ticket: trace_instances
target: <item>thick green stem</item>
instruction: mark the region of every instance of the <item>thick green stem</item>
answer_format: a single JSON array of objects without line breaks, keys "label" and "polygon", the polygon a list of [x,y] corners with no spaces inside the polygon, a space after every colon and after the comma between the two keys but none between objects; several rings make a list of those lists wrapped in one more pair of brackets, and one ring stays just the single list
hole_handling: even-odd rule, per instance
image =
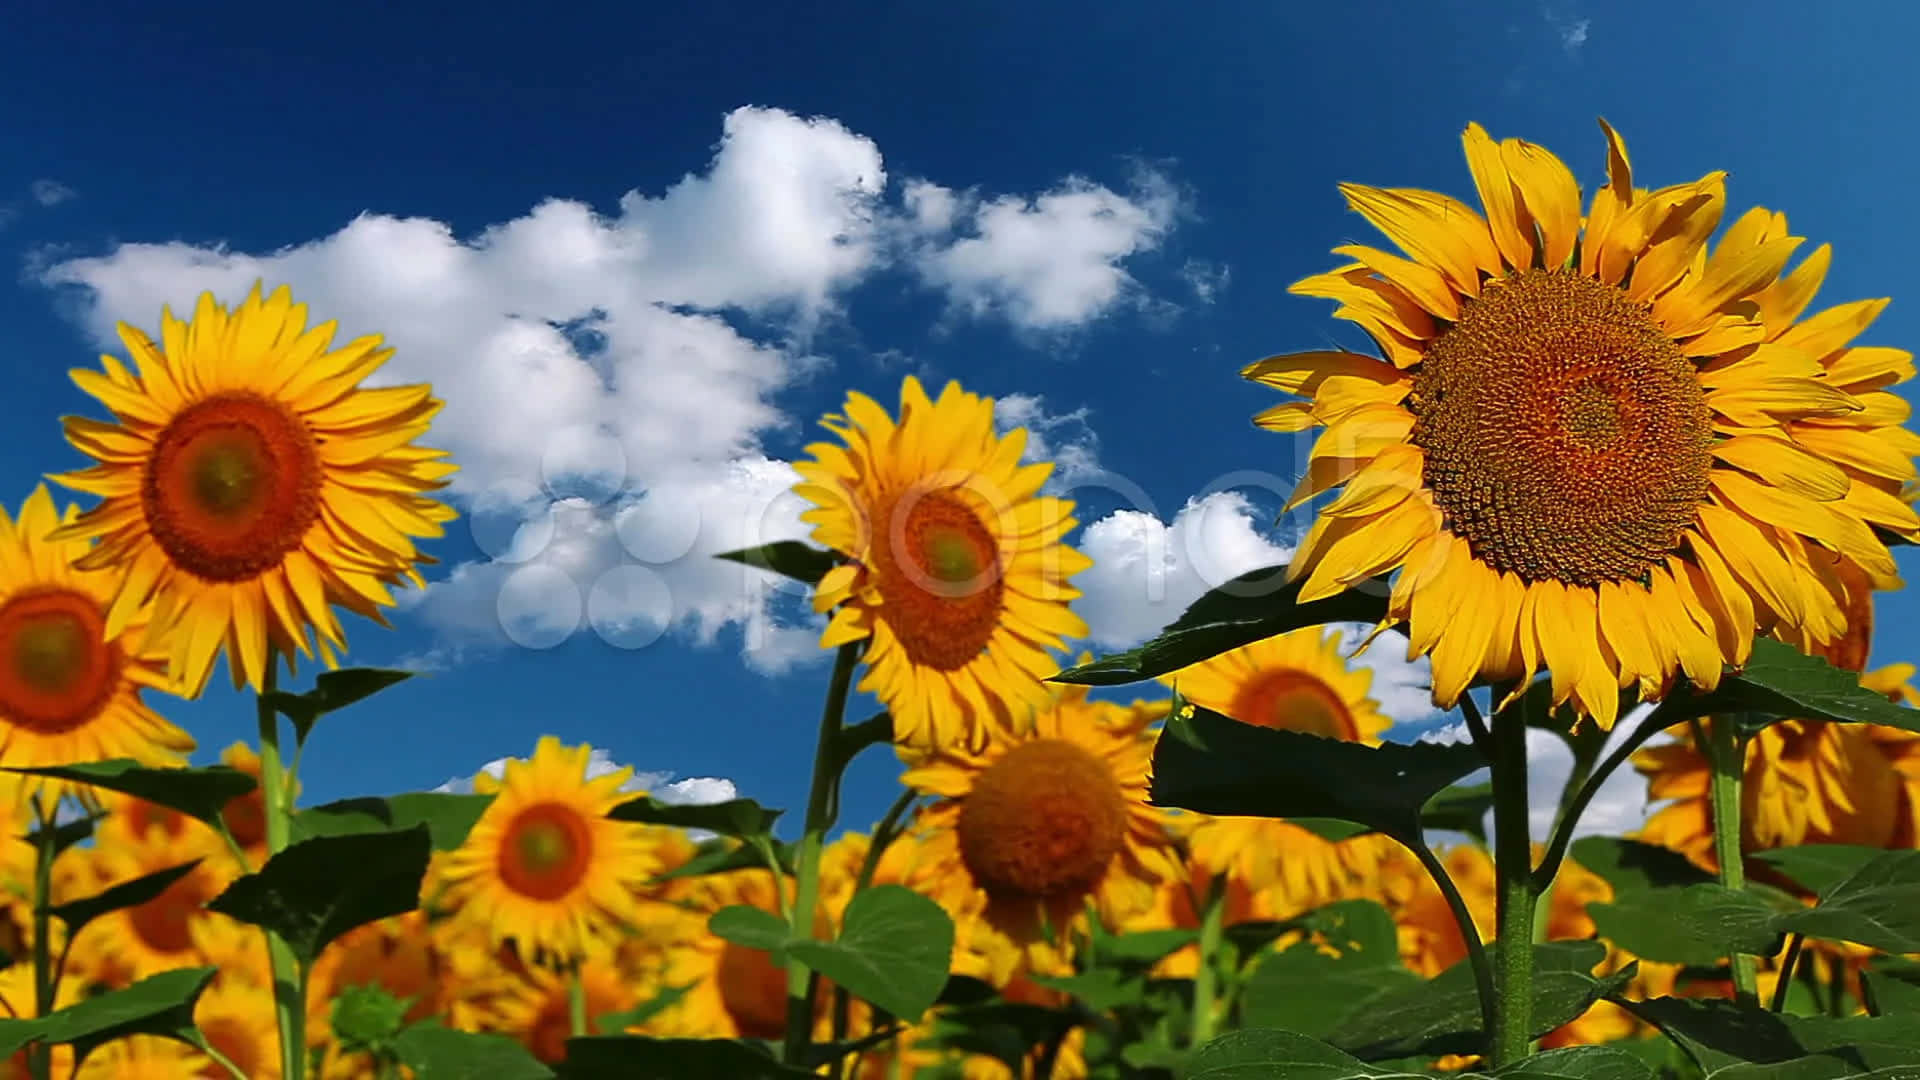
[{"label": "thick green stem", "polygon": [[1195,978],[1190,1046],[1196,1048],[1213,1039],[1219,1019],[1216,998],[1216,983],[1226,904],[1226,891],[1224,877],[1216,876],[1209,881],[1207,900],[1203,914],[1198,945],[1199,961]]},{"label": "thick green stem", "polygon": [[[1730,716],[1715,716],[1706,723],[1707,755],[1711,768],[1710,792],[1715,852],[1721,886],[1736,891],[1744,889],[1744,858],[1742,848],[1742,802],[1741,787],[1747,741],[1739,734],[1735,718]],[[1736,999],[1751,1004],[1759,1003],[1756,960],[1753,956],[1735,954],[1729,958]]]},{"label": "thick green stem", "polygon": [[[56,852],[55,820],[57,800],[49,807],[37,793],[34,799],[37,823],[37,836],[33,902],[33,943],[32,954],[36,1017],[44,1017],[52,1010],[58,977],[53,965],[50,935],[51,878]],[[37,1042],[29,1055],[29,1071],[33,1080],[52,1080],[52,1044]]]},{"label": "thick green stem", "polygon": [[1531,852],[1527,773],[1526,718],[1520,709],[1511,709],[1494,717],[1492,736],[1495,753],[1491,768],[1494,799],[1498,937],[1495,1012],[1491,1043],[1492,1065],[1498,1070],[1531,1054],[1532,1032],[1534,881]]},{"label": "thick green stem", "polygon": [[[275,691],[279,659],[276,650],[268,649],[265,677],[257,705],[263,814],[269,858],[285,849],[289,844],[291,808],[280,753],[278,716],[267,697]],[[302,1080],[305,1073],[305,981],[290,947],[279,935],[266,930],[284,1080]]]},{"label": "thick green stem", "polygon": [[[836,751],[852,676],[863,643],[855,642],[841,646],[836,658],[821,721],[812,774],[804,831],[796,858],[796,885],[790,934],[811,939],[815,932],[815,910],[818,902],[820,859],[825,834],[835,816],[840,768],[843,764]],[[782,1059],[789,1065],[805,1067],[806,1052],[811,1042],[817,981],[815,973],[790,957],[787,964],[788,1012]]]},{"label": "thick green stem", "polygon": [[571,968],[568,991],[570,1034],[575,1038],[588,1035],[588,1021],[583,969],[583,962],[578,962]]}]

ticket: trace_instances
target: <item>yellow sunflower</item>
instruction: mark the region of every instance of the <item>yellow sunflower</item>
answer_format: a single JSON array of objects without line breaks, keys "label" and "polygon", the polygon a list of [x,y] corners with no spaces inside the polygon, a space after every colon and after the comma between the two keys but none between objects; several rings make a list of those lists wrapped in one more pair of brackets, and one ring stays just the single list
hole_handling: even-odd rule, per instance
[{"label": "yellow sunflower", "polygon": [[154,898],[139,905],[110,912],[88,924],[76,940],[76,956],[81,942],[100,967],[94,974],[96,981],[121,986],[167,970],[200,964],[212,957],[244,956],[248,950],[236,939],[258,936],[242,924],[205,909],[205,904],[219,895],[238,874],[229,860],[222,860],[211,837],[195,841],[112,849],[96,846],[86,851],[92,858],[90,892],[99,890],[199,858],[198,866]]},{"label": "yellow sunflower", "polygon": [[204,1054],[184,1043],[154,1035],[136,1035],[111,1041],[89,1055],[75,1076],[75,1080],[175,1080],[203,1076],[231,1076],[222,1069],[212,1074],[206,1071],[211,1062]]},{"label": "yellow sunflower", "polygon": [[[1374,673],[1364,667],[1350,666],[1341,653],[1341,633],[1312,626],[1248,645],[1163,677],[1192,703],[1247,723],[1376,745],[1392,722],[1367,695]],[[1233,873],[1255,891],[1277,890],[1277,917],[1289,917],[1353,893],[1356,886],[1377,876],[1380,861],[1396,848],[1394,841],[1374,833],[1333,843],[1300,826],[1270,818],[1204,818],[1189,834],[1195,861],[1210,874]]]},{"label": "yellow sunflower", "polygon": [[845,443],[807,446],[813,460],[799,462],[795,493],[814,505],[801,518],[813,524],[815,540],[850,559],[820,580],[813,599],[816,611],[835,613],[820,642],[824,649],[866,639],[868,670],[858,689],[875,693],[892,712],[896,742],[924,749],[958,741],[978,750],[987,721],[1017,719],[1047,701],[1041,680],[1059,669],[1049,652],[1088,630],[1066,605],[1080,593],[1064,583],[1091,561],[1059,541],[1075,524],[1070,501],[1038,495],[1053,465],[1020,463],[1027,440],[1024,428],[996,436],[992,401],[948,384],[937,400],[930,400],[917,379],[908,376],[902,388],[898,423],[874,399],[850,393],[843,416],[830,414],[822,423]]},{"label": "yellow sunflower", "polygon": [[[536,968],[493,1003],[482,1029],[507,1035],[521,1042],[540,1061],[554,1065],[565,1060],[567,1038],[571,1038],[571,977]],[[587,961],[579,972],[585,999],[588,1034],[618,1034],[598,1026],[599,1017],[630,1010],[641,1002],[639,990],[624,978],[621,972],[603,957]]]},{"label": "yellow sunflower", "polygon": [[[0,1019],[31,1019],[37,1016],[34,974],[31,963],[16,962],[0,969]],[[30,1080],[29,1056],[25,1047],[0,1061],[0,1080]],[[56,1010],[71,1006],[82,998],[82,981],[69,973],[56,984],[53,1006]],[[63,1077],[70,1075],[73,1067],[72,1045],[55,1046],[52,1056],[53,1075]]]},{"label": "yellow sunflower", "polygon": [[[179,765],[196,744],[191,737],[156,714],[141,698],[147,688],[178,692],[179,686],[167,677],[167,644],[149,635],[148,607],[128,606],[116,639],[106,631],[119,585],[118,574],[73,566],[94,548],[86,539],[49,539],[64,522],[73,523],[80,511],[70,505],[62,516],[44,485],[38,485],[25,501],[16,521],[0,508],[0,659],[0,759],[10,766],[47,766],[125,757],[151,765]],[[53,800],[69,792],[92,799],[92,788],[34,778],[6,788],[23,798],[40,791]]]},{"label": "yellow sunflower", "polygon": [[456,917],[483,929],[492,943],[514,940],[529,956],[574,959],[603,943],[608,930],[630,921],[633,899],[628,882],[651,874],[651,849],[636,827],[606,817],[614,807],[636,796],[620,791],[633,772],[622,768],[590,779],[586,776],[591,747],[564,748],[555,736],[542,736],[531,759],[508,761],[501,780],[482,773],[475,781],[477,792],[496,795],[461,846],[444,864],[445,902],[457,909]]},{"label": "yellow sunflower", "polygon": [[[279,1080],[282,1074],[272,987],[217,979],[195,1004],[194,1022],[211,1047],[233,1063],[248,1080]],[[204,1057],[198,1072],[189,1075],[203,1077],[232,1077],[228,1071],[210,1057]]]},{"label": "yellow sunflower", "polygon": [[331,665],[345,645],[333,604],[385,623],[378,607],[395,602],[388,587],[420,580],[416,566],[435,561],[416,551],[415,539],[440,536],[454,511],[424,494],[439,489],[454,470],[442,453],[413,445],[442,405],[424,384],[366,389],[359,385],[393,354],[373,335],[328,352],[335,324],[306,329],[307,312],[283,286],[262,300],[258,283],[241,306],[230,313],[205,292],[188,324],[163,309],[161,343],[125,323],[118,328],[136,371],[106,355],[103,373],[76,369],[73,380],[114,413],[112,424],[71,416],[64,421],[69,442],[99,464],[53,478],[102,500],[54,535],[62,539],[96,537],[102,542],[78,563],[83,568],[125,569],[104,627],[107,638],[117,638],[152,596],[154,628],[169,641],[171,674],[197,695],[224,643],[235,684],[262,688],[269,652],[311,654],[310,630],[318,632],[320,655]]},{"label": "yellow sunflower", "polygon": [[424,911],[416,911],[356,928],[333,943],[317,958],[309,979],[307,1035],[310,1045],[318,1046],[332,1039],[331,1010],[333,999],[350,987],[374,986],[383,989],[397,999],[411,1002],[403,1017],[408,1024],[441,1014],[445,1010],[450,966],[440,952]]},{"label": "yellow sunflower", "polygon": [[[786,1029],[787,977],[765,951],[730,943],[708,932],[707,919],[724,907],[746,904],[778,916],[781,892],[792,898],[792,879],[776,881],[770,870],[750,869],[696,877],[680,904],[681,918],[670,923],[662,919],[654,924],[670,934],[662,983],[667,986],[688,988],[684,996],[645,1025],[649,1034],[701,1038],[780,1039]],[[818,995],[823,1019],[827,993]],[[817,921],[826,930],[824,910]]]},{"label": "yellow sunflower", "polygon": [[1348,203],[1402,248],[1407,258],[1359,245],[1335,249],[1354,262],[1295,284],[1293,292],[1332,299],[1373,338],[1384,359],[1345,351],[1275,356],[1247,367],[1245,376],[1302,398],[1262,412],[1255,423],[1285,433],[1323,426],[1292,505],[1344,484],[1304,538],[1288,571],[1309,601],[1398,568],[1384,625],[1409,624],[1410,656],[1431,655],[1436,703],[1450,707],[1470,683],[1552,673],[1554,696],[1609,727],[1623,687],[1660,697],[1679,671],[1703,688],[1746,660],[1755,631],[1823,643],[1846,629],[1835,559],[1853,559],[1879,589],[1898,584],[1884,536],[1920,537],[1920,519],[1899,495],[1920,440],[1901,426],[1909,409],[1888,387],[1914,375],[1911,353],[1886,347],[1848,347],[1886,301],[1853,302],[1798,320],[1827,270],[1826,246],[1782,276],[1799,239],[1780,214],[1754,208],[1706,248],[1725,211],[1724,173],[1651,192],[1634,188],[1624,144],[1606,124],[1608,175],[1583,218],[1575,177],[1548,151],[1516,138],[1497,143],[1475,124],[1464,132],[1466,155],[1487,216],[1443,194],[1342,185]]},{"label": "yellow sunflower", "polygon": [[996,723],[988,726],[985,746],[977,752],[957,745],[935,751],[901,777],[905,785],[940,799],[917,815],[922,837],[921,861],[947,883],[939,900],[956,911],[979,905],[982,936],[1004,943],[1006,961],[989,978],[1003,984],[1020,964],[1050,972],[1066,964],[1068,943],[1082,925],[1089,900],[1109,927],[1152,905],[1158,883],[1180,873],[1171,812],[1148,804],[1148,776],[1155,733],[1149,727],[1166,716],[1167,702],[1120,704],[1087,700],[1087,688],[1062,686],[1049,706],[1020,730]]}]

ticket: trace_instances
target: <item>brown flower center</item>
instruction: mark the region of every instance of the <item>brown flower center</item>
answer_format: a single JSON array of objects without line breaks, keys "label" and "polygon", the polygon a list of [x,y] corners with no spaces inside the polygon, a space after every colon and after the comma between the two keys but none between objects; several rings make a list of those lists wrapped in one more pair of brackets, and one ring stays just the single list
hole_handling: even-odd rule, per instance
[{"label": "brown flower center", "polygon": [[1529,270],[1490,284],[1480,299],[1466,301],[1459,320],[1428,346],[1408,406],[1417,418],[1411,439],[1426,452],[1425,479],[1451,530],[1467,539],[1478,560],[1529,582],[1552,580],[1585,586],[1639,579],[1676,547],[1708,491],[1711,416],[1693,365],[1653,320],[1649,307],[1594,279],[1559,271]]},{"label": "brown flower center", "polygon": [[774,965],[767,951],[745,947],[729,942],[723,946],[718,963],[716,976],[722,1002],[744,1038],[778,1039],[786,1029],[787,982],[785,973]]},{"label": "brown flower center", "polygon": [[962,859],[978,883],[995,897],[1049,899],[1084,894],[1097,885],[1122,847],[1127,825],[1126,798],[1110,767],[1089,751],[1066,740],[1042,738],[1017,745],[979,775],[962,803],[957,830]]},{"label": "brown flower center", "polygon": [[953,492],[914,492],[900,498],[878,520],[884,534],[875,538],[873,560],[886,622],[913,663],[943,671],[957,670],[978,657],[989,641],[1003,613],[1004,585],[998,542],[975,510]]},{"label": "brown flower center", "polygon": [[159,435],[143,476],[141,495],[146,518],[155,541],[179,567],[209,582],[245,581],[276,567],[298,546],[319,515],[321,468],[315,438],[304,423],[281,405],[251,392],[214,395],[180,412]]},{"label": "brown flower center", "polygon": [[0,723],[42,735],[58,735],[80,728],[101,712],[119,688],[124,656],[118,644],[104,641],[105,623],[98,601],[66,588],[23,591],[0,606]]},{"label": "brown flower center", "polygon": [[128,910],[128,918],[134,932],[144,945],[156,952],[167,954],[183,953],[192,950],[191,921],[214,894],[210,879],[203,872],[195,871],[176,881],[157,897]]},{"label": "brown flower center", "polygon": [[1338,693],[1319,678],[1295,669],[1277,668],[1260,672],[1248,680],[1235,695],[1230,715],[1243,723],[1302,732],[1330,738],[1357,739],[1359,735],[1350,712]]},{"label": "brown flower center", "polygon": [[498,868],[504,882],[518,894],[540,900],[555,900],[570,893],[586,875],[592,853],[592,839],[588,825],[574,808],[554,803],[540,803],[520,811],[508,827],[499,849]]}]

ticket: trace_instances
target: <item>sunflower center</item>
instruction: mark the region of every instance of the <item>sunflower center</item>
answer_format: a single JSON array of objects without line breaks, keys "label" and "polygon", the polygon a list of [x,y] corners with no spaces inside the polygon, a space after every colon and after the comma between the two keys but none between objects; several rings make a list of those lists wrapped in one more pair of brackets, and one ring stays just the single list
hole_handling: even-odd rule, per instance
[{"label": "sunflower center", "polygon": [[1005,597],[999,543],[974,509],[952,493],[938,491],[907,496],[881,519],[890,526],[889,535],[874,547],[875,572],[889,627],[913,663],[943,671],[955,671],[980,656],[1000,622]]},{"label": "sunflower center", "polygon": [[321,467],[316,441],[306,425],[281,405],[253,393],[223,393],[208,398],[182,411],[158,436],[142,479],[142,504],[154,539],[176,565],[209,582],[246,581],[278,565],[302,540],[319,515]]},{"label": "sunflower center", "polygon": [[717,968],[717,981],[723,1004],[743,1037],[763,1039],[779,1038],[786,1028],[786,974],[774,964],[766,950],[749,948],[729,942],[723,946]]},{"label": "sunflower center", "polygon": [[1639,579],[1676,547],[1708,491],[1711,418],[1694,366],[1654,321],[1649,307],[1594,279],[1559,271],[1529,270],[1490,284],[1480,299],[1466,301],[1459,320],[1428,346],[1408,404],[1417,419],[1411,437],[1426,453],[1425,480],[1452,531],[1465,538],[1479,561],[1530,583],[1551,580],[1586,586]]},{"label": "sunflower center", "polygon": [[124,656],[118,644],[105,641],[105,622],[98,602],[82,593],[63,589],[23,591],[0,606],[0,723],[46,736],[70,732],[88,723],[106,706],[118,689]]},{"label": "sunflower center", "polygon": [[1241,722],[1253,725],[1303,732],[1329,738],[1354,739],[1358,737],[1350,712],[1338,693],[1319,678],[1294,669],[1275,669],[1262,672],[1247,681],[1235,695],[1231,715]]},{"label": "sunflower center", "polygon": [[191,919],[213,895],[207,881],[201,873],[189,873],[152,900],[129,909],[128,917],[133,930],[142,943],[155,952],[166,954],[182,953],[192,949]]},{"label": "sunflower center", "polygon": [[265,842],[264,804],[260,790],[257,786],[247,794],[230,799],[221,812],[223,822],[238,845],[244,848],[253,848]]},{"label": "sunflower center", "polygon": [[573,808],[553,803],[541,803],[522,810],[508,827],[499,852],[499,871],[506,886],[523,895],[540,900],[556,900],[569,894],[584,879],[592,853],[592,840],[587,824]]},{"label": "sunflower center", "polygon": [[[528,1040],[530,1050],[537,1059],[547,1064],[558,1064],[566,1060],[566,1042],[572,1035],[569,1005],[565,996],[550,996],[531,1027]],[[593,1026],[589,1017],[589,1028]]]},{"label": "sunflower center", "polygon": [[1126,800],[1112,770],[1091,752],[1073,743],[1051,738],[1022,742],[981,773],[962,804],[957,831],[962,858],[975,879],[995,898],[1055,899],[1083,894],[1095,887],[1122,846],[1127,826]]}]

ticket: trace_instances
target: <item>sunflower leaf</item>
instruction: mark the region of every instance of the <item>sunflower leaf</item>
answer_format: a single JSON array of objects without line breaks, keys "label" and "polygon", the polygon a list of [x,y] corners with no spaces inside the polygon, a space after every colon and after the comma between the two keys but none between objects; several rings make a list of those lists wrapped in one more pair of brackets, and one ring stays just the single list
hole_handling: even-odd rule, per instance
[{"label": "sunflower leaf", "polygon": [[1206,593],[1156,637],[1137,648],[1067,669],[1051,677],[1051,681],[1094,686],[1131,684],[1171,673],[1237,648],[1302,627],[1341,622],[1376,623],[1385,616],[1388,589],[1381,579],[1368,579],[1332,596],[1304,604],[1297,602],[1303,582],[1285,583],[1284,567],[1269,567],[1244,574]]},{"label": "sunflower leaf", "polygon": [[1477,784],[1456,784],[1443,789],[1432,797],[1421,810],[1422,829],[1455,831],[1466,834],[1487,846],[1486,817],[1493,804],[1492,782],[1484,782]]},{"label": "sunflower leaf", "polygon": [[1242,989],[1241,1012],[1244,1025],[1254,1028],[1283,1027],[1322,1039],[1374,999],[1422,982],[1400,964],[1397,930],[1391,916],[1380,905],[1363,899],[1323,906],[1292,923],[1316,932],[1322,941],[1302,940],[1282,951],[1262,953],[1248,975]]},{"label": "sunflower leaf", "polygon": [[726,836],[749,838],[768,835],[783,811],[764,808],[752,799],[739,798],[717,803],[697,804],[677,804],[665,803],[647,796],[641,796],[615,806],[606,816],[615,820],[704,830]]},{"label": "sunflower leaf", "polygon": [[157,898],[176,882],[190,874],[201,863],[199,858],[118,884],[92,895],[49,907],[47,913],[63,921],[70,937],[94,919],[114,911],[136,907]]},{"label": "sunflower leaf", "polygon": [[560,1080],[684,1080],[691,1077],[723,1077],[729,1080],[814,1080],[816,1073],[776,1062],[768,1051],[757,1045],[737,1040],[713,1039],[661,1038],[633,1035],[575,1037],[567,1040],[566,1059],[557,1069]]},{"label": "sunflower leaf", "polygon": [[1033,1004],[1003,1001],[989,995],[988,999],[942,1009],[935,1014],[925,1041],[926,1048],[990,1057],[1006,1065],[1010,1075],[1019,1075],[1025,1068],[1032,1049],[1065,1037],[1077,1024],[1074,1011]]},{"label": "sunflower leaf", "polygon": [[1340,1049],[1304,1034],[1284,1029],[1247,1029],[1222,1035],[1197,1048],[1186,1062],[1186,1080],[1257,1080],[1270,1077],[1285,1077],[1291,1080],[1354,1080],[1395,1075],[1367,1064]]},{"label": "sunflower leaf", "polygon": [[1588,903],[1587,910],[1599,935],[1632,954],[1649,961],[1707,966],[1717,964],[1732,954],[1771,955],[1779,951],[1781,931],[1776,911],[1760,896],[1710,883],[1676,887],[1650,888],[1616,893],[1614,901]]},{"label": "sunflower leaf", "polygon": [[1765,862],[1794,882],[1815,893],[1821,893],[1856,873],[1867,864],[1885,853],[1885,849],[1855,845],[1827,844],[1812,844],[1752,852],[1749,857]]},{"label": "sunflower leaf", "polygon": [[786,922],[773,913],[751,905],[735,904],[720,908],[709,918],[708,928],[711,933],[725,941],[745,947],[777,954],[790,936],[790,928]]},{"label": "sunflower leaf", "polygon": [[394,669],[347,668],[319,673],[313,689],[303,693],[276,691],[263,695],[263,699],[269,706],[288,718],[294,728],[297,744],[303,744],[320,717],[340,710],[413,676],[413,672]]},{"label": "sunflower leaf", "polygon": [[90,997],[38,1019],[0,1019],[0,1056],[10,1057],[28,1043],[36,1040],[51,1044],[74,1044],[77,1058],[83,1060],[92,1049],[114,1039],[137,1034],[159,1035],[191,1043],[195,1037],[193,1011],[198,999],[219,969],[202,967],[168,970],[121,989]]},{"label": "sunflower leaf", "polygon": [[1492,1074],[1493,1080],[1655,1080],[1656,1073],[1645,1061],[1613,1045],[1590,1045],[1563,1048],[1534,1055]]},{"label": "sunflower leaf", "polygon": [[664,986],[657,994],[633,1008],[622,1011],[604,1014],[594,1019],[595,1030],[611,1033],[618,1033],[642,1024],[676,1005],[694,989],[697,983]]},{"label": "sunflower leaf", "polygon": [[1867,723],[1920,732],[1920,711],[1891,702],[1886,696],[1861,686],[1858,674],[1770,638],[1755,639],[1750,660],[1741,672],[1724,676],[1716,690],[1701,694],[1683,681],[1662,706],[1673,722],[1706,715],[1736,715],[1747,734],[1785,718],[1801,718],[1846,723]]},{"label": "sunflower leaf", "polygon": [[1885,851],[1850,875],[1822,890],[1818,905],[1777,915],[1773,921],[1781,931],[1801,933],[1805,936],[1861,944],[1892,954],[1920,953],[1920,850]]},{"label": "sunflower leaf", "polygon": [[831,942],[798,939],[787,942],[786,953],[846,990],[908,1023],[915,1023],[938,999],[947,982],[955,931],[952,919],[935,901],[900,885],[878,885],[858,893],[846,908],[839,937]]},{"label": "sunflower leaf", "polygon": [[716,558],[732,561],[776,573],[809,585],[817,584],[827,573],[841,562],[840,556],[835,552],[793,540],[786,540],[750,548],[718,553]]},{"label": "sunflower leaf", "polygon": [[1423,743],[1369,745],[1293,731],[1253,726],[1177,700],[1153,753],[1151,799],[1154,804],[1215,815],[1281,818],[1337,818],[1409,841],[1419,840],[1422,808],[1436,794],[1485,764],[1478,750],[1471,745]]},{"label": "sunflower leaf", "polygon": [[1920,1017],[1920,962],[1896,957],[1875,957],[1861,975],[1867,984],[1875,1014]]},{"label": "sunflower leaf", "polygon": [[[1763,1077],[1820,1080],[1825,1078],[1858,1077],[1891,1067],[1920,1065],[1920,1017],[1857,1017],[1795,1016],[1728,999],[1688,999],[1664,997],[1638,1001],[1615,998],[1615,1002],[1659,1029],[1680,1045],[1702,1069],[1715,1078],[1757,1080]],[[1793,1065],[1793,1070],[1748,1068],[1747,1063],[1772,1066]]]},{"label": "sunflower leaf", "polygon": [[361,797],[344,799],[297,811],[292,817],[290,834],[295,841],[316,837],[387,831],[423,824],[429,829],[433,851],[449,851],[459,847],[494,797],[490,795],[443,792],[412,792],[386,797]]},{"label": "sunflower leaf", "polygon": [[[97,812],[89,811],[70,821],[54,824],[51,835],[53,852],[56,857],[72,846],[92,837],[96,823],[108,816],[105,811]],[[18,839],[37,849],[41,842],[41,829],[37,827]]]},{"label": "sunflower leaf", "polygon": [[413,999],[400,1000],[378,983],[346,985],[334,995],[329,1007],[330,1026],[342,1050],[350,1053],[359,1052],[378,1054],[390,1052],[393,1041],[406,1026],[405,1015]]},{"label": "sunflower leaf", "polygon": [[242,771],[223,765],[188,768],[156,768],[144,766],[131,759],[121,758],[95,762],[44,767],[6,767],[6,771],[66,780],[123,793],[184,814],[211,825],[231,799],[245,795],[256,787],[255,779]]},{"label": "sunflower leaf", "polygon": [[400,1032],[393,1040],[393,1049],[401,1064],[412,1070],[415,1080],[468,1080],[475,1077],[486,1077],[490,1080],[551,1080],[556,1073],[542,1064],[519,1042],[506,1036],[453,1030],[431,1021],[412,1025]]},{"label": "sunflower leaf", "polygon": [[1714,875],[1700,868],[1672,849],[1617,837],[1595,835],[1573,841],[1570,852],[1577,863],[1606,881],[1618,895],[1651,888],[1678,887],[1711,883],[1717,880]]},{"label": "sunflower leaf", "polygon": [[430,854],[430,831],[424,824],[401,830],[315,837],[290,846],[272,857],[258,872],[243,876],[207,905],[208,909],[275,932],[285,940],[301,964],[309,966],[328,943],[360,925],[416,909]]},{"label": "sunflower leaf", "polygon": [[[702,845],[693,857],[679,867],[657,876],[654,880],[660,882],[705,875],[725,873],[741,869],[764,869],[769,864],[766,856],[754,845],[715,840]],[[771,841],[771,848],[784,874],[795,873],[795,845],[775,840]]]}]

